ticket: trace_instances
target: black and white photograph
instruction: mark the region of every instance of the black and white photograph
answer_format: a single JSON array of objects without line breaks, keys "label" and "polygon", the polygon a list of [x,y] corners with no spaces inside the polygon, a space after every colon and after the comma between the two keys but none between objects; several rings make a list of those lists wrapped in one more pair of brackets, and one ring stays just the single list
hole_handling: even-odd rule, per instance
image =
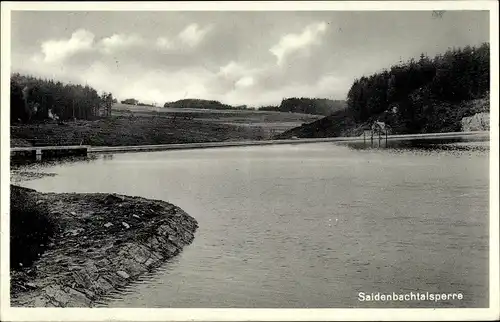
[{"label": "black and white photograph", "polygon": [[498,169],[498,5],[495,1],[359,2],[171,2],[54,2],[2,2],[2,103],[1,302],[2,321],[188,320],[495,320],[499,318]]}]

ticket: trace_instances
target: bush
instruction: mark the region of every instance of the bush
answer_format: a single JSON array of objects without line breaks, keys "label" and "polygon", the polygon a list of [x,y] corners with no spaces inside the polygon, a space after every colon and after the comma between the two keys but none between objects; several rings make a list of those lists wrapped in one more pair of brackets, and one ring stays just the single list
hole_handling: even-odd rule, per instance
[{"label": "bush", "polygon": [[22,266],[26,267],[31,265],[45,249],[49,240],[53,235],[55,230],[55,226],[48,216],[47,208],[41,204],[37,206],[36,199],[36,192],[33,190],[11,185],[10,224],[10,264],[11,268],[16,269]]}]

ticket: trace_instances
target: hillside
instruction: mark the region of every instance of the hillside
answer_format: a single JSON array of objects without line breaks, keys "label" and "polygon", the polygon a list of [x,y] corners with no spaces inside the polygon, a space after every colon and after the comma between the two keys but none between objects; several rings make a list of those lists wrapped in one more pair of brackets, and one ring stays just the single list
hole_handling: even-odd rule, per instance
[{"label": "hillside", "polygon": [[[337,111],[345,109],[347,105],[346,101],[342,100],[335,100],[320,98],[303,98],[287,98],[283,100],[279,106],[264,106],[259,108],[260,111],[286,112],[315,115],[322,115],[327,116]],[[233,106],[212,100],[194,99],[183,99],[173,102],[168,102],[164,104],[164,108],[204,109],[221,110],[254,110],[253,108],[249,108],[247,105]]]},{"label": "hillside", "polygon": [[[275,136],[274,139],[289,139],[293,137],[306,138],[337,137],[359,136],[363,134],[363,129],[368,127],[375,121],[382,120],[391,125],[392,129],[392,133],[405,133],[404,125],[396,119],[391,114],[386,112],[372,116],[364,122],[357,122],[352,111],[340,111],[319,120],[289,130]],[[458,104],[443,104],[435,106],[434,111],[429,117],[427,125],[420,133],[456,132],[470,130],[470,126],[464,129],[464,121],[473,116],[479,116],[484,113],[488,114],[489,110],[489,97],[475,100],[465,101]]]},{"label": "hillside", "polygon": [[117,103],[112,106],[111,116],[94,120],[61,121],[49,120],[33,120],[27,124],[17,123],[11,124],[11,146],[50,145],[60,145],[87,144],[95,146],[113,146],[211,142],[219,141],[256,140],[269,139],[274,135],[303,124],[317,120],[321,117],[316,115],[250,110],[222,110],[166,108],[130,105]]},{"label": "hillside", "polygon": [[260,140],[269,137],[268,131],[261,127],[250,127],[193,120],[181,118],[176,119],[164,117],[131,117],[120,116],[92,121],[80,121],[61,124],[53,122],[19,125],[21,126],[11,126],[11,145],[24,142],[36,143],[40,145],[69,145],[80,144],[96,146],[117,146],[163,144],[213,142],[232,140]]},{"label": "hillside", "polygon": [[[479,47],[454,48],[432,59],[422,54],[418,61],[412,59],[408,62],[395,65],[386,70],[355,80],[347,96],[347,110],[338,111],[322,119],[279,134],[274,138],[307,137],[349,136],[359,136],[365,127],[376,121],[384,122],[390,127],[392,132],[402,134],[445,132],[455,132],[478,127],[475,125],[471,126],[469,122],[480,123],[486,126],[489,110],[489,76],[489,44],[484,44]],[[461,122],[466,117],[467,121]]]},{"label": "hillside", "polygon": [[283,100],[279,106],[265,106],[260,108],[260,110],[299,113],[318,115],[322,115],[327,116],[338,111],[344,110],[347,106],[346,101],[342,100],[335,100],[320,98],[303,98],[288,98]]}]

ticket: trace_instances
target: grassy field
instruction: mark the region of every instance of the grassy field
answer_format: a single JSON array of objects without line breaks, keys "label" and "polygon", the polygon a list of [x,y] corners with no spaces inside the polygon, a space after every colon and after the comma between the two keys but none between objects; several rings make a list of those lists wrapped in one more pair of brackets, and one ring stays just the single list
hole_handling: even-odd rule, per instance
[{"label": "grassy field", "polygon": [[114,115],[129,115],[153,117],[154,116],[171,117],[190,118],[213,122],[226,123],[257,124],[291,123],[296,124],[300,124],[317,120],[324,116],[317,115],[294,113],[287,113],[270,111],[250,110],[218,110],[200,109],[178,108],[168,108],[158,107],[138,106],[122,104],[115,104],[112,110]]},{"label": "grassy field", "polygon": [[294,127],[320,119],[323,116],[292,113],[244,110],[234,110],[170,109],[116,104],[113,108],[111,117],[90,121],[66,122],[60,125],[54,122],[11,126],[11,146],[20,146],[33,144],[42,145],[65,145],[83,144],[95,146],[112,146],[187,143],[250,140],[264,140]]}]

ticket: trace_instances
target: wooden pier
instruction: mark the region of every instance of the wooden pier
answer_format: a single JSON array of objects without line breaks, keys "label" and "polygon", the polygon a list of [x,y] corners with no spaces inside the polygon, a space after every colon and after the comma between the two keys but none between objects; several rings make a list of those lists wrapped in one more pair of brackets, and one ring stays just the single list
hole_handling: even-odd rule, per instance
[{"label": "wooden pier", "polygon": [[86,145],[74,145],[70,146],[40,146],[18,147],[12,147],[10,150],[10,154],[11,158],[29,159],[39,161],[43,158],[52,158],[74,156],[85,156],[89,153],[90,146]]}]

